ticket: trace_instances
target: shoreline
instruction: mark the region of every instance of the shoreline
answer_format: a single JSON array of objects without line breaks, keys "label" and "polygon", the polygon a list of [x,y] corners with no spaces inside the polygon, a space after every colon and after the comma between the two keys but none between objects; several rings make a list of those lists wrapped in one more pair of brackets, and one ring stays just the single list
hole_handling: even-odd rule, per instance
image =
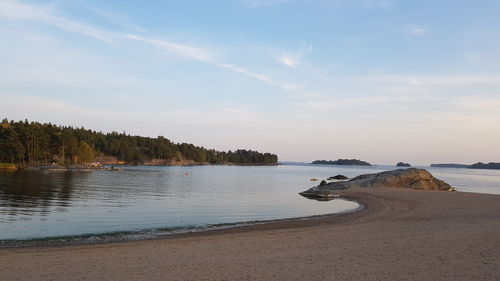
[{"label": "shoreline", "polygon": [[[270,167],[282,165],[277,163],[275,164],[246,163],[219,163],[215,164],[211,163],[206,163],[194,162],[187,164],[188,163],[180,164],[146,164],[134,165],[129,163],[113,164],[103,164],[103,167],[94,167],[79,165],[62,165],[42,164],[18,166],[14,165],[14,168],[1,168],[0,166],[0,171],[14,171],[18,170],[23,171],[115,171],[121,169],[120,167],[126,166],[127,167],[139,167],[143,166],[148,167],[184,167],[207,166],[240,166],[263,167]],[[104,166],[110,166],[113,168],[108,168]]]},{"label": "shoreline", "polygon": [[245,221],[230,223],[210,224],[197,226],[175,227],[170,228],[148,229],[133,231],[123,231],[103,233],[94,233],[78,235],[59,236],[49,237],[21,239],[23,240],[8,239],[0,240],[0,250],[7,249],[40,248],[61,247],[95,245],[117,243],[122,243],[147,241],[208,234],[215,232],[220,233],[231,232],[231,229],[253,227],[259,225],[286,223],[288,222],[313,220],[337,217],[346,215],[362,211],[366,207],[358,201],[345,198],[340,199],[356,202],[359,206],[355,209],[334,213],[330,213],[317,215],[277,219]]},{"label": "shoreline", "polygon": [[380,188],[356,189],[339,191],[343,198],[354,200],[365,206],[362,210],[348,214],[309,219],[267,223],[201,232],[175,235],[158,239],[98,244],[49,247],[7,248],[0,249],[0,263],[4,269],[0,273],[1,280],[64,280],[81,278],[94,279],[162,280],[166,279],[187,280],[214,279],[245,280],[323,280],[327,279],[348,280],[468,280],[476,279],[493,280],[499,277],[500,256],[500,195],[462,192],[428,191]]}]

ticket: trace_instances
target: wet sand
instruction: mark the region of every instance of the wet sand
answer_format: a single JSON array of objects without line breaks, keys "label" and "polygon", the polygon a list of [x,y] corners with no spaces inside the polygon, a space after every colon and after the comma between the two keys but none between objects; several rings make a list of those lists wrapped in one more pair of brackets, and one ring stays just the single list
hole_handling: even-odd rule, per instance
[{"label": "wet sand", "polygon": [[345,190],[340,194],[364,204],[366,209],[350,214],[304,220],[296,220],[218,230],[202,233],[179,235],[163,239],[91,245],[6,249],[0,249],[0,280],[500,280],[500,195],[438,191],[420,191],[401,189],[374,188]]}]

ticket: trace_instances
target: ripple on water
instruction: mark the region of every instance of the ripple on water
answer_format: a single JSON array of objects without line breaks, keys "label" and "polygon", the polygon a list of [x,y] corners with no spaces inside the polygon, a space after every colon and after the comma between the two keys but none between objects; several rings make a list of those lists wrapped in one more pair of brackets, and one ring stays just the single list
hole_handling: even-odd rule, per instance
[{"label": "ripple on water", "polygon": [[[385,166],[362,167],[316,166],[309,165],[297,166],[282,165],[269,167],[213,166],[179,167],[135,167],[116,172],[104,171],[84,172],[56,172],[19,171],[7,173],[0,172],[0,240],[13,239],[44,239],[48,237],[70,237],[108,233],[129,233],[133,231],[144,231],[149,234],[174,229],[188,229],[217,224],[227,224],[245,221],[259,221],[337,213],[355,209],[360,206],[354,202],[342,200],[322,202],[307,199],[297,194],[313,185],[308,179],[315,177],[321,179],[340,174],[351,177],[366,173],[377,172],[396,168]],[[436,176],[465,191],[500,193],[500,172],[465,169],[428,169]],[[134,237],[143,235],[134,232]]]}]

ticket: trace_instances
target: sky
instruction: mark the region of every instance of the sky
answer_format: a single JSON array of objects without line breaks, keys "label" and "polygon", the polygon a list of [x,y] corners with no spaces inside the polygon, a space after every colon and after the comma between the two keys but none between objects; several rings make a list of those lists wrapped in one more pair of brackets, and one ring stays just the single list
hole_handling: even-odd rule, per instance
[{"label": "sky", "polygon": [[50,1],[0,0],[0,118],[45,122],[89,128],[105,132],[115,131],[154,137],[162,135],[175,142],[186,142],[220,150],[250,149],[276,153],[281,161],[311,161],[317,159],[357,158],[376,164],[394,164],[399,161],[420,165],[435,163],[500,162],[500,1],[440,0],[403,1],[393,0],[316,0],[114,1],[59,0]]}]

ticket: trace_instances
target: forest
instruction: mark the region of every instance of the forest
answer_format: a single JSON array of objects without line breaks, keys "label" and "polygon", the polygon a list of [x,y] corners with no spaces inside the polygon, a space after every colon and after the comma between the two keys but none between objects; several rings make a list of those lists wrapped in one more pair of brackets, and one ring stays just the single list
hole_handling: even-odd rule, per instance
[{"label": "forest", "polygon": [[12,163],[23,166],[52,163],[56,163],[65,165],[87,163],[92,161],[98,156],[113,156],[127,163],[141,164],[146,161],[153,159],[180,159],[191,160],[199,163],[218,164],[251,164],[270,165],[277,164],[278,157],[274,154],[241,149],[234,151],[218,151],[186,143],[175,143],[162,136],[154,137],[132,136],[128,134],[115,132],[107,133],[98,132],[83,128],[77,128],[69,126],[60,126],[49,123],[29,122],[28,120],[15,122],[4,119],[0,124],[0,163]]}]

